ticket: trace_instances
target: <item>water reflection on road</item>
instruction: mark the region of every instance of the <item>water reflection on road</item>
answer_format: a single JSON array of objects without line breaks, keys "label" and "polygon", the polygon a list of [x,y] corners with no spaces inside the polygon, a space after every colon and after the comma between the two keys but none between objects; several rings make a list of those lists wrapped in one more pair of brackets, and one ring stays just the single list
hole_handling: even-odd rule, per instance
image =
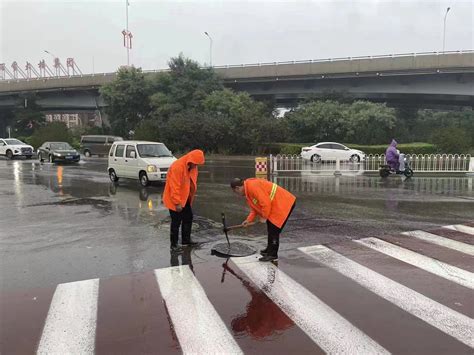
[{"label": "water reflection on road", "polygon": [[399,177],[394,177],[383,179],[377,176],[319,176],[303,175],[301,176],[273,176],[272,180],[281,186],[295,193],[304,193],[341,194],[346,195],[371,193],[391,189],[396,189],[426,194],[440,194],[448,196],[473,196],[473,183],[474,177],[460,176],[454,177],[418,176],[408,180],[404,180]]}]

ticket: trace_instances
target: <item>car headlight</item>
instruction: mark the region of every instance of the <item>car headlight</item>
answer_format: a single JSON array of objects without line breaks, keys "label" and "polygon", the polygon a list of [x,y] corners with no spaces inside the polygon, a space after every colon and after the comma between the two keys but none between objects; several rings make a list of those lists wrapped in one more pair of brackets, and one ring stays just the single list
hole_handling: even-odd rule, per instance
[{"label": "car headlight", "polygon": [[157,172],[157,167],[154,165],[147,165],[147,172],[152,173]]},{"label": "car headlight", "polygon": [[58,157],[61,156],[59,153],[53,153],[53,155]]}]

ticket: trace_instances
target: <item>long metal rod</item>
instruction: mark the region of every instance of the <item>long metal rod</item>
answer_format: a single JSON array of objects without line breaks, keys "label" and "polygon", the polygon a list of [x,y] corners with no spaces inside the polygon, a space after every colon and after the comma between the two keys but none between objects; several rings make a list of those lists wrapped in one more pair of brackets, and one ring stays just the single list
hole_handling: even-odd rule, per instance
[{"label": "long metal rod", "polygon": [[223,226],[225,235],[228,245],[229,251],[230,249],[230,242],[228,236],[226,223],[225,214],[223,213],[221,213]]}]

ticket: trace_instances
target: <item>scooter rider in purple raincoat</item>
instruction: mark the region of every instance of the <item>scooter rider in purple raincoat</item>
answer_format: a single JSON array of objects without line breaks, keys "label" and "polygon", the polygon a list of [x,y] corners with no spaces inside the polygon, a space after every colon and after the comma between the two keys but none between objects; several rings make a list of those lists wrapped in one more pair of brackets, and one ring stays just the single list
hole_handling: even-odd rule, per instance
[{"label": "scooter rider in purple raincoat", "polygon": [[392,141],[389,146],[386,150],[385,154],[387,163],[390,167],[390,168],[396,170],[394,171],[398,171],[400,166],[399,159],[399,153],[397,149],[397,141],[393,138]]}]

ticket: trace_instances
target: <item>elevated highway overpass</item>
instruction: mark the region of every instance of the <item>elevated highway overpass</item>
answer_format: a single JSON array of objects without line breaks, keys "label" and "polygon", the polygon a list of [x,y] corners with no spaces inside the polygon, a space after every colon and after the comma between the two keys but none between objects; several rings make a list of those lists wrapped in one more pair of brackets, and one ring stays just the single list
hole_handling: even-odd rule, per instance
[{"label": "elevated highway overpass", "polygon": [[[437,53],[423,53],[316,60],[221,66],[213,68],[223,79],[226,86],[238,91],[245,91],[257,99],[272,99],[279,105],[291,105],[304,98],[312,95],[317,96],[329,91],[343,92],[359,98],[398,103],[408,103],[412,102],[423,105],[455,105],[474,106],[474,50]],[[13,106],[18,104],[20,98],[28,94],[36,94],[38,105],[48,110],[95,110],[104,106],[98,91],[101,86],[114,80],[117,73],[103,73],[67,77],[6,80],[0,82],[0,106]],[[164,70],[145,71],[146,75],[153,75]]]}]

